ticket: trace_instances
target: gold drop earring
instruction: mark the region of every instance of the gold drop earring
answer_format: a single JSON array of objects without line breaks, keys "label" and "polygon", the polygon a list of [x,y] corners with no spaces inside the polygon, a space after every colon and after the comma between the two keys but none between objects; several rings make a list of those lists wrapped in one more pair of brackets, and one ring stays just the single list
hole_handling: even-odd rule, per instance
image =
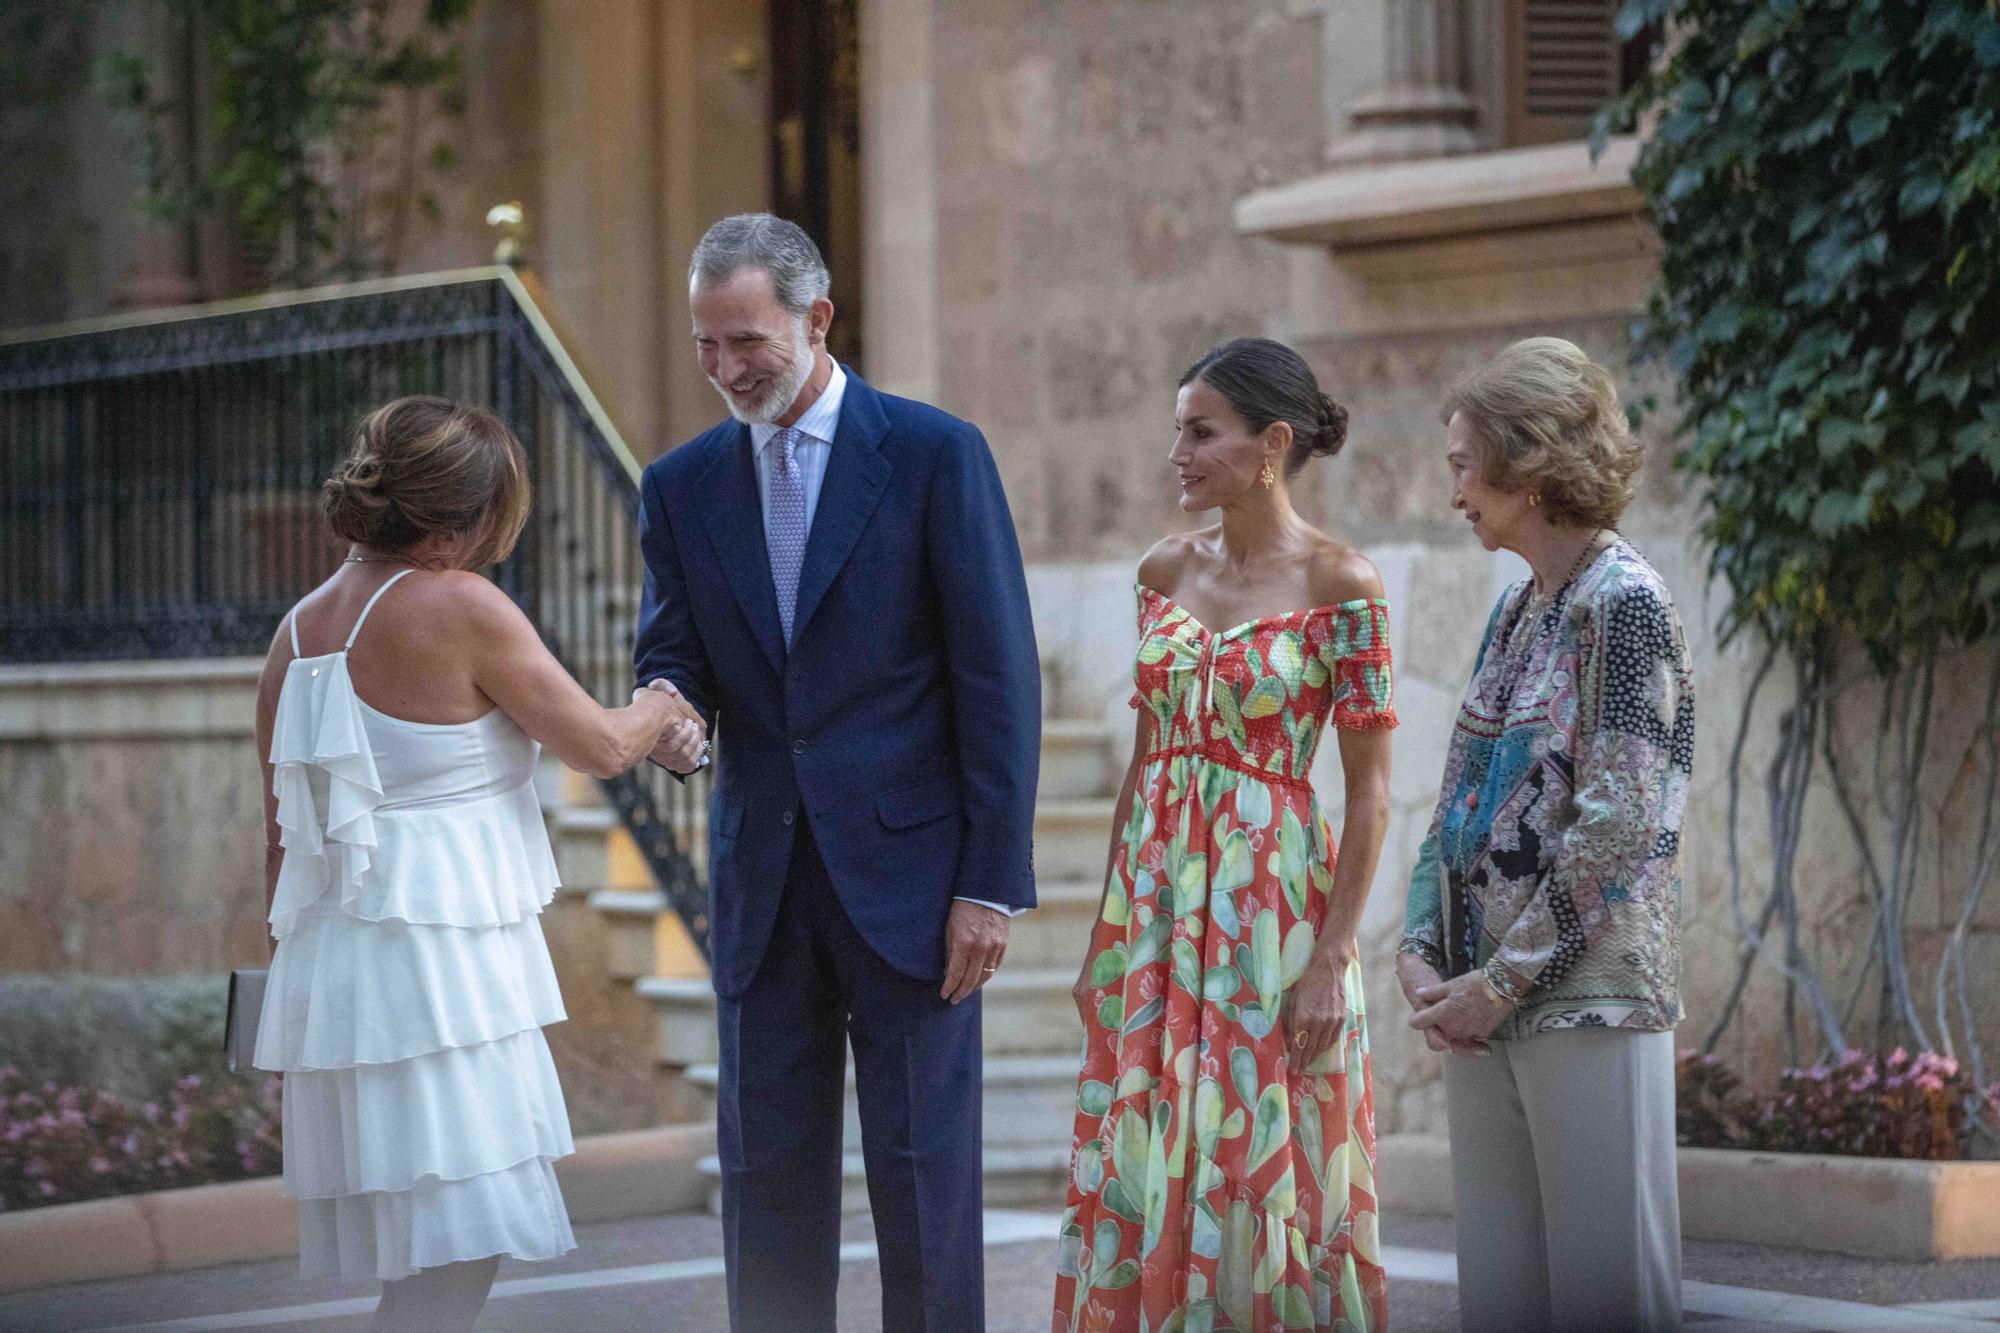
[{"label": "gold drop earring", "polygon": [[1274,486],[1277,478],[1270,459],[1266,457],[1260,475],[1260,479],[1264,489],[1269,490]]}]

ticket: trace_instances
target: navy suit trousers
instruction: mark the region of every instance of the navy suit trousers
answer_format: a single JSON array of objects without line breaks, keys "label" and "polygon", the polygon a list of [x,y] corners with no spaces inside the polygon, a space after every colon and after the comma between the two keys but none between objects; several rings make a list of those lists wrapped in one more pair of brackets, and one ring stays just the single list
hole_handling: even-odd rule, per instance
[{"label": "navy suit trousers", "polygon": [[833,1333],[838,1266],[846,1048],[853,1045],[867,1183],[879,1247],[884,1329],[904,1333],[976,1333],[984,1328],[981,1168],[981,996],[951,1006],[939,996],[940,981],[914,979],[886,963],[859,934],[840,904],[804,817],[800,819],[771,941],[747,990],[719,1003],[720,1075],[718,1131],[730,1313],[736,1333]]}]

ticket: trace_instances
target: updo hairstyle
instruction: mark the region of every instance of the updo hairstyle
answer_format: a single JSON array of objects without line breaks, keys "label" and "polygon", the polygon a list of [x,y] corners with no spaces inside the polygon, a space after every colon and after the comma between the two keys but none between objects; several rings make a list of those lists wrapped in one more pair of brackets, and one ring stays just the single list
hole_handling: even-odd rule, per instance
[{"label": "updo hairstyle", "polygon": [[1291,426],[1293,438],[1283,466],[1288,478],[1313,458],[1335,456],[1345,442],[1349,413],[1320,390],[1312,370],[1296,352],[1279,342],[1265,338],[1238,338],[1212,349],[1191,366],[1177,383],[1182,388],[1197,377],[1224,397],[1253,434],[1260,434],[1274,422],[1283,421]]},{"label": "updo hairstyle", "polygon": [[476,570],[505,559],[515,545],[528,517],[532,497],[525,453],[511,431],[489,410],[433,396],[408,396],[387,403],[365,418],[350,453],[323,485],[325,518],[337,536],[387,554],[405,551],[434,535],[463,536],[469,539],[459,566]]},{"label": "updo hairstyle", "polygon": [[1612,376],[1574,344],[1556,337],[1535,337],[1516,342],[1459,381],[1445,400],[1442,416],[1447,423],[1455,413],[1465,413],[1474,433],[1480,477],[1486,484],[1508,492],[1528,489],[1541,495],[1541,507],[1552,524],[1592,528],[1614,527],[1633,497],[1642,450],[1631,434]]}]

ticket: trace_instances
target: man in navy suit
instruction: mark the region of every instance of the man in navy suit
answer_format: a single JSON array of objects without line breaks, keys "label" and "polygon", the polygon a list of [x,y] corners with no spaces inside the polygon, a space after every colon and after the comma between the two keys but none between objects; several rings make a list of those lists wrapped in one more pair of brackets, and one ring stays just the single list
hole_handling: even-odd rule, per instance
[{"label": "man in navy suit", "polygon": [[[828,356],[829,274],[814,243],[794,224],[760,213],[719,221],[696,247],[689,278],[698,359],[733,417],[653,462],[642,478],[640,530],[646,578],[634,652],[638,682],[677,689],[718,738],[710,849],[712,974],[719,999],[720,1087],[718,1121],[730,1314],[736,1330],[832,1330],[837,1279],[846,1044],[853,1044],[867,1183],[879,1246],[885,1329],[955,1333],[983,1328],[980,988],[1002,961],[1010,916],[1034,905],[1031,837],[1040,735],[1039,666],[1018,544],[995,464],[978,429],[941,411],[876,391]],[[706,757],[669,741],[654,758],[684,773]]]}]

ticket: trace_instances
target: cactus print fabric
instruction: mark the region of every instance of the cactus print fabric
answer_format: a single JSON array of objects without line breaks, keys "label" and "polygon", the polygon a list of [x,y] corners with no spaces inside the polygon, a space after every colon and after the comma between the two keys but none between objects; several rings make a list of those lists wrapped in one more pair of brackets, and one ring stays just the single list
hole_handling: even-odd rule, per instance
[{"label": "cactus print fabric", "polygon": [[1394,727],[1386,602],[1356,601],[1208,630],[1166,596],[1140,587],[1135,702],[1156,722],[1089,948],[1091,989],[1053,1321],[1054,1333],[1214,1333],[1219,1330],[1380,1330],[1387,1316],[1372,1174],[1375,1142],[1360,966],[1347,970],[1347,1020],[1339,1043],[1310,1068],[1294,1068],[1288,1055],[1285,995],[1307,966],[1332,888],[1335,847],[1307,777],[1324,727]]}]

